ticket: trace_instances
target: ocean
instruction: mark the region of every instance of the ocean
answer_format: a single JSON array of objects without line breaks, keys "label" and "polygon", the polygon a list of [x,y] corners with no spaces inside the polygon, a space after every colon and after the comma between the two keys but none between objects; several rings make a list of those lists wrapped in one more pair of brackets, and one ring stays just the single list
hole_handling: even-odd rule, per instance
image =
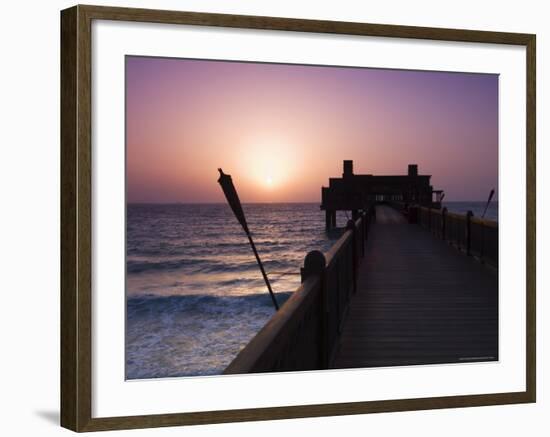
[{"label": "ocean", "polygon": [[[486,203],[485,201],[470,201],[466,202],[465,201],[461,202],[444,202],[442,206],[447,207],[448,211],[460,214],[466,214],[468,210],[471,210],[476,217],[482,217],[485,209]],[[489,205],[485,214],[485,219],[493,220],[494,221],[498,221],[498,201],[492,201]]]},{"label": "ocean", "polygon": [[[126,379],[139,379],[220,374],[236,355],[274,314],[272,303],[245,234],[227,204],[129,204],[127,208],[126,351]],[[315,249],[326,252],[343,232],[341,228],[326,234],[324,227],[324,214],[317,203],[288,204],[244,204],[243,208],[256,245],[272,284],[278,303],[282,304],[300,284],[299,272],[306,254]],[[449,211],[464,213],[469,209],[481,217],[485,202],[444,202]],[[497,220],[498,206],[495,202],[488,210],[486,218]],[[338,226],[344,227],[349,217],[340,211],[337,217]]]}]

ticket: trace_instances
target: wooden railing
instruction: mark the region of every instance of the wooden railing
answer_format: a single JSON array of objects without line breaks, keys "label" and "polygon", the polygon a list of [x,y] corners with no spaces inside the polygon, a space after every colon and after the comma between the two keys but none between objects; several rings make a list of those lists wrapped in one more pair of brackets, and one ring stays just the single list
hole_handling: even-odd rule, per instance
[{"label": "wooden railing", "polygon": [[410,211],[416,209],[416,212],[410,213],[411,218],[416,216],[417,223],[429,230],[437,237],[447,241],[467,254],[477,257],[482,261],[494,266],[498,266],[498,222],[475,217],[471,211],[464,215],[448,212],[446,208],[440,209],[434,209],[423,207],[409,207]]},{"label": "wooden railing", "polygon": [[370,208],[356,220],[348,220],[347,229],[326,254],[319,251],[309,252],[304,261],[304,266],[301,270],[302,284],[247,345],[240,352],[224,371],[225,374],[251,373],[281,371],[325,369],[329,367],[335,353],[351,295],[355,292],[358,264],[365,254],[365,246],[374,209]]}]

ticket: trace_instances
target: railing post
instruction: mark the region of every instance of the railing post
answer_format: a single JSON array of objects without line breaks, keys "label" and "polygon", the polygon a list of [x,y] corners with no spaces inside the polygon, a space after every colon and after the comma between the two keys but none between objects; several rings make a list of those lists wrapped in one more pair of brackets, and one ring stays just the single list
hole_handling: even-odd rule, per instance
[{"label": "railing post", "polygon": [[411,224],[421,223],[421,219],[419,222],[419,210],[417,206],[413,206],[409,205],[408,210],[408,223]]},{"label": "railing post", "polygon": [[318,344],[318,361],[320,369],[328,369],[330,357],[329,332],[329,327],[328,323],[329,317],[329,301],[328,290],[326,280],[326,260],[324,254],[317,250],[312,250],[306,256],[304,262],[304,266],[301,270],[301,279],[303,283],[311,275],[319,275],[320,281],[320,301],[319,322],[318,327],[319,331]]},{"label": "railing post", "polygon": [[442,240],[445,240],[446,238],[446,225],[447,211],[448,211],[446,207],[445,206],[442,210],[441,217],[441,222],[442,220],[441,227],[441,236]]},{"label": "railing post", "polygon": [[484,263],[485,247],[485,225],[482,221],[480,228],[481,228],[481,236],[480,249],[480,253],[479,258],[481,263]]},{"label": "railing post", "polygon": [[362,215],[361,219],[362,229],[363,230],[362,235],[362,257],[364,257],[366,252],[366,248],[367,228],[366,224],[367,220],[367,216],[365,212],[363,212]]},{"label": "railing post", "polygon": [[466,253],[469,257],[471,254],[471,217],[475,214],[470,210],[468,210],[466,216]]},{"label": "railing post", "polygon": [[368,228],[368,210],[363,212],[362,221],[364,237],[365,242],[367,238]]},{"label": "railing post", "polygon": [[348,220],[347,224],[346,229],[352,231],[352,236],[351,240],[352,246],[352,269],[353,291],[355,294],[356,290],[356,282],[358,262],[357,249],[357,235],[355,222],[352,220]]},{"label": "railing post", "polygon": [[427,227],[428,229],[431,233],[432,227],[432,221],[431,206],[429,206],[427,210],[428,218],[427,222],[428,220]]}]

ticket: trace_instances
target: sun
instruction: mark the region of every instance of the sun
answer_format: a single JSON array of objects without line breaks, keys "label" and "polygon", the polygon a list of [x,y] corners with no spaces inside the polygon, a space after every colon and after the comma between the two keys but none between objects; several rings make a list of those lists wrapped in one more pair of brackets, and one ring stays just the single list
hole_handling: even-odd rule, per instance
[{"label": "sun", "polygon": [[274,194],[281,195],[287,190],[297,170],[296,166],[298,161],[296,157],[296,148],[293,141],[274,134],[270,135],[266,133],[260,135],[255,135],[248,138],[243,142],[238,154],[238,157],[242,173],[246,175],[248,185],[253,188],[258,196],[265,195],[273,196]]}]

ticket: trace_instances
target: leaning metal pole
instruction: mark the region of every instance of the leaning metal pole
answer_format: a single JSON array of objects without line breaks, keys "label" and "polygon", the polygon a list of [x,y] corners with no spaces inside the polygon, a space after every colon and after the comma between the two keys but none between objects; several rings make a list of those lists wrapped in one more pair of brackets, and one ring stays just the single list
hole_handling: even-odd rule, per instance
[{"label": "leaning metal pole", "polygon": [[496,190],[492,189],[489,195],[488,200],[485,207],[484,211],[481,217],[482,218],[484,218],[487,211],[490,203],[494,195],[495,191]]},{"label": "leaning metal pole", "polygon": [[231,176],[227,174],[224,174],[221,168],[219,168],[220,175],[218,182],[221,186],[229,205],[231,208],[235,216],[243,228],[247,236],[258,264],[276,310],[280,309],[279,307],[272,289],[267,275],[264,268],[249,230],[243,210],[236,190],[233,184]]}]

